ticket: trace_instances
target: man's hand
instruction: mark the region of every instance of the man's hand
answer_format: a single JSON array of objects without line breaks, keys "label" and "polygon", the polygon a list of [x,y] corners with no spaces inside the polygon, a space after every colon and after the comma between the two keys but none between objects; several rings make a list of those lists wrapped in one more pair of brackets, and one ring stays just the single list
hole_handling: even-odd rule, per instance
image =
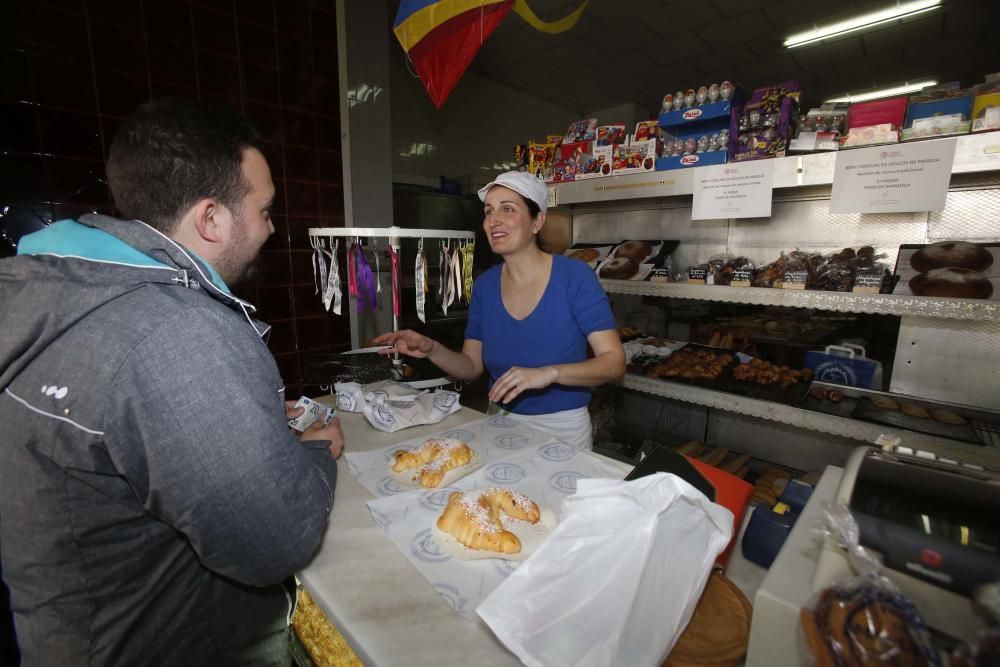
[{"label": "man's hand", "polygon": [[295,407],[297,402],[292,400],[286,400],[285,403],[286,420],[291,420],[302,415],[305,411],[304,407]]},{"label": "man's hand", "polygon": [[300,436],[300,441],[325,440],[330,440],[329,450],[335,459],[339,458],[344,447],[344,438],[339,418],[334,417],[328,424],[324,425],[321,420],[315,422],[306,429]]}]

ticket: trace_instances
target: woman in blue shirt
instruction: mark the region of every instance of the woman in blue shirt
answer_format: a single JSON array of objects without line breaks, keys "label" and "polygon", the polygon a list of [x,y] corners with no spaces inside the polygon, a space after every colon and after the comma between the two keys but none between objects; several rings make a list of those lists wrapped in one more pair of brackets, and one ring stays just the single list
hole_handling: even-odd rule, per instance
[{"label": "woman in blue shirt", "polygon": [[[475,281],[462,351],[454,351],[410,329],[382,335],[373,343],[394,346],[385,352],[428,358],[450,376],[467,381],[476,379],[486,367],[490,377],[489,399],[498,404],[510,417],[579,448],[591,449],[592,443],[588,406],[591,387],[621,378],[625,371],[625,356],[606,295],[591,268],[582,261],[542,252],[535,238],[545,221],[548,193],[543,183],[527,173],[513,171],[502,174],[479,191],[485,213],[483,225],[492,250],[505,261],[483,273]],[[587,345],[593,350],[593,358],[587,358]]]}]

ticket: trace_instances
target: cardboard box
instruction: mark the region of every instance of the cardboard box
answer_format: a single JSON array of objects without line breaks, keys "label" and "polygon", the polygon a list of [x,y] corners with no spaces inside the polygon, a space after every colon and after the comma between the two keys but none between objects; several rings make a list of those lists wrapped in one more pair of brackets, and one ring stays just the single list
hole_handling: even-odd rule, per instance
[{"label": "cardboard box", "polygon": [[1000,91],[995,90],[992,92],[984,92],[976,96],[973,103],[971,115],[972,121],[971,132],[980,132],[1000,129]]},{"label": "cardboard box", "polygon": [[843,146],[848,147],[870,145],[885,143],[897,143],[899,139],[898,130],[904,125],[909,98],[904,95],[853,104],[849,107],[847,125],[848,130]]},{"label": "cardboard box", "polygon": [[910,140],[969,133],[971,126],[971,116],[973,97],[969,91],[951,91],[935,96],[928,95],[911,97],[906,116],[905,127],[900,135],[904,141]]},{"label": "cardboard box", "polygon": [[656,139],[642,141],[636,141],[627,146],[619,145],[614,147],[613,170],[614,175],[654,171],[656,160]]}]

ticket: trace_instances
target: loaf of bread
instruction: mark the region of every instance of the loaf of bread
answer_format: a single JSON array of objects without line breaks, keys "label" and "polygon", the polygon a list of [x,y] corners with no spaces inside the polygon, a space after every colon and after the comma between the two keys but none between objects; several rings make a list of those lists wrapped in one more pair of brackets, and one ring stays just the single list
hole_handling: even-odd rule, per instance
[{"label": "loaf of bread", "polygon": [[993,287],[989,279],[977,271],[968,268],[950,267],[931,270],[914,276],[909,282],[909,286],[912,293],[919,296],[927,296],[978,299],[989,299],[993,293]]},{"label": "loaf of bread", "polygon": [[489,488],[464,492],[453,492],[442,514],[437,521],[437,528],[454,536],[458,542],[471,549],[493,551],[507,554],[520,553],[522,543],[514,533],[504,528],[501,519],[501,512],[512,518],[535,524],[540,520],[540,510],[536,503],[522,494],[507,488]]},{"label": "loaf of bread", "polygon": [[986,271],[993,263],[994,259],[990,251],[980,245],[961,241],[945,241],[927,245],[912,254],[910,261],[911,266],[917,271],[923,273],[937,269],[950,268],[962,268],[979,272]]}]

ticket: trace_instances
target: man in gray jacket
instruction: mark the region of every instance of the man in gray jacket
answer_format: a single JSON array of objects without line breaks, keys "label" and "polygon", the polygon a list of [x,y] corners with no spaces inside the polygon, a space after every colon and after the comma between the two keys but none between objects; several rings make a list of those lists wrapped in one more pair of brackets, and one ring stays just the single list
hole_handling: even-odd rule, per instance
[{"label": "man in gray jacket", "polygon": [[107,180],[123,220],[94,214],[59,222],[21,240],[17,256],[0,262],[0,543],[3,576],[9,586],[17,636],[25,664],[108,665],[289,664],[286,634],[294,593],[281,584],[309,561],[321,540],[331,505],[343,438],[337,419],[295,437],[287,428],[282,380],[264,341],[270,328],[251,317],[255,309],[229,291],[247,272],[273,228],[269,213],[275,189],[255,131],[238,115],[181,99],[147,104],[125,122],[112,143]]}]

